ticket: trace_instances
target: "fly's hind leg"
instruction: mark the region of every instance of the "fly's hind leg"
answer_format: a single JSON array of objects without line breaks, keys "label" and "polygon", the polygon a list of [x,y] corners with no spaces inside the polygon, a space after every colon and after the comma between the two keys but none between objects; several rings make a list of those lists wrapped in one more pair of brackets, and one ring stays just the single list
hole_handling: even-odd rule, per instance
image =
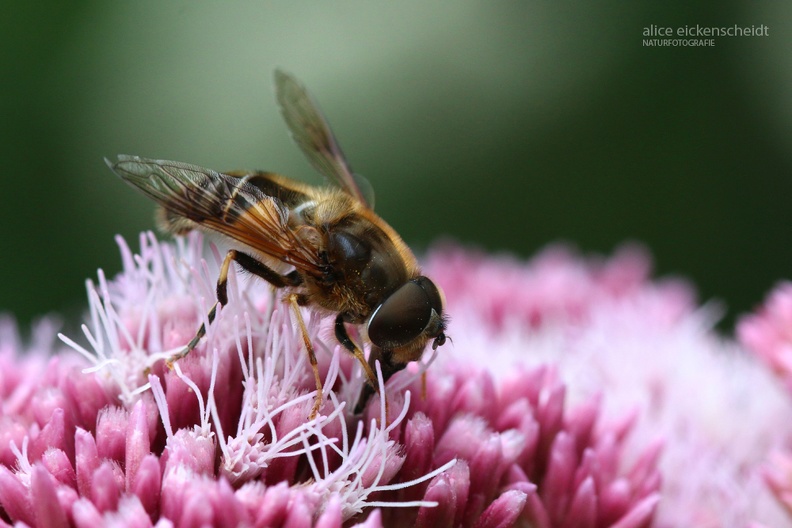
[{"label": "fly's hind leg", "polygon": [[315,380],[317,393],[314,404],[308,418],[312,421],[317,415],[323,399],[323,388],[315,354],[305,323],[299,308],[301,303],[301,296],[297,294],[289,294],[287,299],[292,308],[300,329],[313,373]]},{"label": "fly's hind leg", "polygon": [[[221,266],[216,288],[217,300],[209,311],[207,318],[210,325],[215,319],[218,305],[226,305],[228,301],[227,288],[228,273],[231,262],[235,261],[245,270],[265,280],[277,288],[300,285],[303,279],[294,271],[283,276],[251,256],[233,249],[228,251]],[[206,324],[202,323],[195,335],[184,349],[167,360],[168,367],[172,368],[173,364],[187,355],[196,348],[200,340],[206,335]]]}]

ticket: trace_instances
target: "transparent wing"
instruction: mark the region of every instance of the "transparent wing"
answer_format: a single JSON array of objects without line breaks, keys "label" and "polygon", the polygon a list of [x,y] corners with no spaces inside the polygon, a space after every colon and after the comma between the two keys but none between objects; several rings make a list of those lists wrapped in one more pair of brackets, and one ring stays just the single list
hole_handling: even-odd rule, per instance
[{"label": "transparent wing", "polygon": [[222,234],[263,253],[294,266],[304,272],[314,275],[321,275],[318,253],[310,238],[288,226],[289,210],[277,199],[265,194],[242,178],[231,176],[196,166],[172,161],[154,160],[133,156],[120,155],[115,163],[105,160],[111,170],[125,181],[137,188],[164,208],[167,214],[188,220],[199,227]]},{"label": "transparent wing", "polygon": [[292,76],[280,70],[275,70],[276,96],[283,116],[294,140],[312,164],[320,173],[345,190],[363,204],[373,210],[374,204],[374,194],[370,183],[362,176],[352,172],[328,124],[305,88]]}]

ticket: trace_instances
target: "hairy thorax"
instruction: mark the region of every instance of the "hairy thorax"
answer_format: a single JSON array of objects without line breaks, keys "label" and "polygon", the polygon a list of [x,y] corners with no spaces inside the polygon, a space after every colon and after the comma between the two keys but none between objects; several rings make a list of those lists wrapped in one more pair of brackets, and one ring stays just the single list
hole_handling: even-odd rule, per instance
[{"label": "hairy thorax", "polygon": [[391,293],[418,273],[414,258],[401,240],[385,222],[353,204],[345,203],[346,196],[317,196],[315,201],[309,201],[294,210],[298,218],[291,219],[296,229],[309,227],[316,230],[317,250],[325,268],[322,276],[306,278],[305,293],[311,302],[328,310],[344,314],[345,321],[352,323],[363,323],[374,309]]}]

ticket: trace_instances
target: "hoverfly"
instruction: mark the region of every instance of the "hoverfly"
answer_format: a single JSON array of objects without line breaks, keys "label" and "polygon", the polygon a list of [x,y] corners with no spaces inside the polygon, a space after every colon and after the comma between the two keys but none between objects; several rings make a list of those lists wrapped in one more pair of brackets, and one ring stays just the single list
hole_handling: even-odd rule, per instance
[{"label": "hoverfly", "polygon": [[[334,330],[337,340],[361,362],[367,378],[354,413],[360,413],[379,385],[373,369],[379,359],[384,381],[421,356],[429,340],[434,350],[446,341],[442,291],[428,278],[422,275],[416,259],[399,235],[373,211],[373,194],[367,180],[351,171],[329,126],[305,88],[290,75],[276,69],[275,82],[277,102],[293,138],[315,169],[337,186],[317,187],[303,184],[274,173],[237,171],[223,173],[183,163],[120,155],[116,162],[105,161],[113,172],[159,204],[159,227],[177,235],[195,229],[223,237],[231,246],[222,263],[216,289],[217,301],[208,314],[208,322],[213,322],[218,304],[227,304],[227,276],[232,260],[245,270],[288,292],[285,298],[290,303],[300,327],[315,378],[317,395],[310,417],[315,417],[322,402],[322,386],[314,352],[298,306],[307,306],[336,314]],[[349,336],[346,324],[363,325],[371,349],[368,360]],[[207,330],[202,323],[194,338],[168,364],[185,356],[196,347]]]}]

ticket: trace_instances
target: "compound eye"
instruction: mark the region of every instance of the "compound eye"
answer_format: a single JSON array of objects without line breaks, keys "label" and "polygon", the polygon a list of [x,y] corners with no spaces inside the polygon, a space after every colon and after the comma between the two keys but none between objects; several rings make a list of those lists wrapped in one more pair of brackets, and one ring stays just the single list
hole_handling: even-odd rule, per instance
[{"label": "compound eye", "polygon": [[440,318],[442,311],[442,299],[437,288],[428,278],[421,276],[406,283],[389,296],[373,313],[368,324],[368,337],[376,345],[386,349],[405,345],[417,338],[431,325],[436,326],[442,324]]}]

